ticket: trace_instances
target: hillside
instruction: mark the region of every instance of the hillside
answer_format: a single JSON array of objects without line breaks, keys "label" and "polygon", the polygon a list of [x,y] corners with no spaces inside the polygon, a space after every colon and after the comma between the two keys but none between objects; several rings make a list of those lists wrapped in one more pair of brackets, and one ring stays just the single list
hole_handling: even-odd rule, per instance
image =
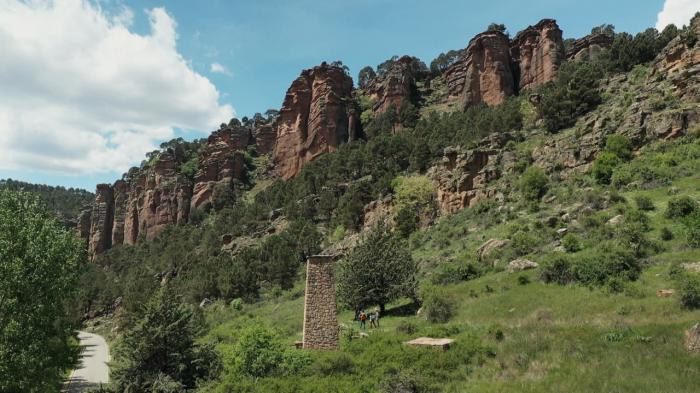
[{"label": "hillside", "polygon": [[[99,185],[94,203],[79,228],[93,259],[82,279],[82,298],[75,311],[77,318],[123,345],[118,370],[151,380],[134,365],[135,337],[148,337],[147,329],[157,318],[148,312],[176,298],[195,307],[206,323],[194,334],[198,350],[184,354],[204,363],[181,386],[170,373],[163,384],[207,392],[258,391],[295,392],[547,392],[551,391],[694,392],[700,381],[700,358],[683,333],[700,320],[700,216],[698,180],[700,157],[700,13],[687,28],[629,34],[598,31],[566,44],[555,20],[545,19],[510,38],[498,24],[473,38],[464,50],[437,58],[429,68],[414,56],[397,57],[360,73],[358,89],[339,61],[304,70],[287,91],[281,110],[225,123],[205,141],[172,140],[114,183]],[[339,351],[325,352],[291,349],[301,337],[304,308],[304,261],[318,252],[335,256],[341,341]],[[365,261],[379,255],[416,264],[415,279],[391,296],[377,328],[369,328],[360,336],[354,312],[386,305],[368,295],[358,302],[342,284],[353,260]],[[409,347],[401,343],[422,336],[453,338],[456,344],[446,351]],[[116,391],[132,383],[152,383],[120,377]],[[382,238],[389,249],[371,248],[375,237]],[[372,285],[373,277],[357,285]]]},{"label": "hillside", "polygon": [[29,183],[10,179],[0,179],[0,189],[7,189],[16,191],[23,190],[38,195],[41,200],[46,206],[50,212],[54,214],[60,221],[64,222],[67,227],[74,227],[82,210],[93,202],[95,195],[85,190],[72,188],[58,187]]}]

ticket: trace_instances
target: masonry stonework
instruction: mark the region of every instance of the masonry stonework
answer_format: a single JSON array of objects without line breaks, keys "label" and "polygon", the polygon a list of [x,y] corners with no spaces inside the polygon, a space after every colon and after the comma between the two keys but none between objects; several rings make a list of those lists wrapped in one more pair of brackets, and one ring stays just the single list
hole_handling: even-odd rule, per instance
[{"label": "masonry stonework", "polygon": [[304,312],[303,337],[303,348],[308,349],[333,350],[338,348],[339,342],[339,327],[337,319],[335,289],[332,268],[333,257],[325,255],[310,256],[307,262],[307,271]]}]

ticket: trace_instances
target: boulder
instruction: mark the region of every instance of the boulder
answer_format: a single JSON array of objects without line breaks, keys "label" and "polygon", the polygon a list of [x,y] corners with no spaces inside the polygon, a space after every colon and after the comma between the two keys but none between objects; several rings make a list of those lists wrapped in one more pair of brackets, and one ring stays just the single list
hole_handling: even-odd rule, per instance
[{"label": "boulder", "polygon": [[484,258],[491,254],[495,250],[503,248],[510,244],[510,240],[504,240],[492,238],[487,241],[480,246],[476,251],[476,255],[478,260],[480,261]]},{"label": "boulder", "polygon": [[657,297],[671,297],[675,292],[675,290],[671,289],[661,289],[656,292]]},{"label": "boulder", "polygon": [[700,262],[697,262],[693,263],[685,263],[681,264],[681,267],[688,271],[693,272],[700,273]]},{"label": "boulder", "polygon": [[700,323],[697,323],[685,331],[685,346],[688,351],[692,353],[700,353]]},{"label": "boulder", "polygon": [[561,237],[565,236],[568,232],[568,228],[561,228],[556,231],[558,237]]},{"label": "boulder", "polygon": [[612,225],[617,225],[623,221],[624,217],[624,216],[620,214],[613,217],[607,221],[607,224]]},{"label": "boulder", "polygon": [[538,267],[539,265],[538,263],[524,259],[516,259],[508,263],[506,267],[506,272],[512,273],[529,269],[533,269]]}]

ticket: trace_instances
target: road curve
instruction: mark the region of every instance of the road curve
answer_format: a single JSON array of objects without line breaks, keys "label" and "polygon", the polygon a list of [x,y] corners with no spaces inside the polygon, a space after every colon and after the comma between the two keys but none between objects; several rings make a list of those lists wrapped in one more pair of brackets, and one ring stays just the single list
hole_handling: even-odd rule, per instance
[{"label": "road curve", "polygon": [[96,334],[80,331],[78,335],[81,347],[80,366],[72,374],[65,386],[64,392],[71,393],[81,393],[90,388],[98,387],[102,384],[106,384],[109,380],[109,371],[108,362],[110,361],[109,348],[104,338]]}]

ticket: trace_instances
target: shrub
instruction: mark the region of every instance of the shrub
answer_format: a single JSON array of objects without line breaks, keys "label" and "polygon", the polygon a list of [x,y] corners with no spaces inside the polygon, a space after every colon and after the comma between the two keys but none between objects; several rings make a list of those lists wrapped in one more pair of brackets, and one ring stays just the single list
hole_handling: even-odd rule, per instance
[{"label": "shrub", "polygon": [[691,277],[686,274],[680,279],[680,297],[679,297],[681,306],[686,309],[696,309],[700,308],[700,280],[694,277]]},{"label": "shrub", "polygon": [[519,230],[511,237],[511,246],[518,256],[526,255],[532,252],[537,246],[539,239],[528,232]]},{"label": "shrub", "polygon": [[413,322],[405,320],[401,320],[396,327],[396,332],[410,335],[415,333],[418,331],[418,327]]},{"label": "shrub", "polygon": [[611,279],[634,280],[638,277],[641,271],[641,264],[634,254],[626,249],[602,246],[594,254],[578,259],[573,268],[575,280],[585,285],[598,286],[607,284]]},{"label": "shrub", "polygon": [[628,138],[622,135],[618,134],[611,134],[606,139],[605,151],[606,151],[615,155],[622,160],[629,160],[632,156],[631,144]]},{"label": "shrub", "polygon": [[455,306],[453,299],[447,295],[444,289],[434,286],[429,286],[424,288],[421,294],[422,300],[422,306],[424,314],[427,320],[432,323],[443,323],[448,321],[453,315]]},{"label": "shrub", "polygon": [[442,265],[440,270],[435,274],[433,276],[431,280],[434,284],[446,284],[475,279],[481,275],[481,270],[475,263],[447,263]]},{"label": "shrub", "polygon": [[665,213],[665,218],[676,218],[683,217],[687,216],[697,210],[697,202],[689,196],[679,196],[670,198],[667,204],[667,209]]},{"label": "shrub", "polygon": [[243,300],[240,298],[236,298],[230,301],[230,307],[234,310],[238,311],[242,310],[243,306]]},{"label": "shrub", "polygon": [[257,323],[253,323],[243,330],[238,341],[227,359],[234,372],[240,375],[255,378],[277,375],[291,375],[297,373],[310,363],[310,358],[302,352],[285,349],[277,335]]},{"label": "shrub", "polygon": [[538,200],[540,198],[545,194],[547,190],[548,178],[542,169],[536,166],[530,166],[522,175],[520,181],[520,189],[523,195],[527,200],[532,201]]},{"label": "shrub", "polygon": [[685,218],[683,222],[685,229],[687,241],[690,246],[696,248],[700,247],[700,211],[696,211]]},{"label": "shrub", "polygon": [[320,361],[316,363],[315,368],[318,373],[325,376],[329,376],[335,374],[349,374],[353,372],[355,365],[351,357],[343,353],[336,355],[335,353],[328,358],[324,358]]},{"label": "shrub", "polygon": [[655,209],[655,207],[651,198],[647,196],[643,195],[638,195],[634,198],[636,206],[640,210],[647,211],[651,211]]},{"label": "shrub", "polygon": [[563,237],[562,241],[562,245],[565,250],[570,253],[576,252],[581,250],[581,243],[578,237],[573,234],[569,233]]},{"label": "shrub", "polygon": [[661,230],[660,236],[661,240],[666,241],[672,240],[674,237],[674,235],[672,231],[667,227],[663,227]]},{"label": "shrub", "polygon": [[619,157],[611,152],[603,151],[597,156],[592,167],[592,174],[598,183],[603,184],[609,184],[615,169],[620,163],[621,161]]},{"label": "shrub", "polygon": [[574,281],[574,276],[572,268],[572,264],[569,258],[565,256],[553,256],[546,260],[541,264],[540,279],[546,283],[556,283],[564,285]]},{"label": "shrub", "polygon": [[530,280],[528,276],[524,275],[521,275],[517,277],[518,284],[522,285],[526,285],[530,283]]}]

